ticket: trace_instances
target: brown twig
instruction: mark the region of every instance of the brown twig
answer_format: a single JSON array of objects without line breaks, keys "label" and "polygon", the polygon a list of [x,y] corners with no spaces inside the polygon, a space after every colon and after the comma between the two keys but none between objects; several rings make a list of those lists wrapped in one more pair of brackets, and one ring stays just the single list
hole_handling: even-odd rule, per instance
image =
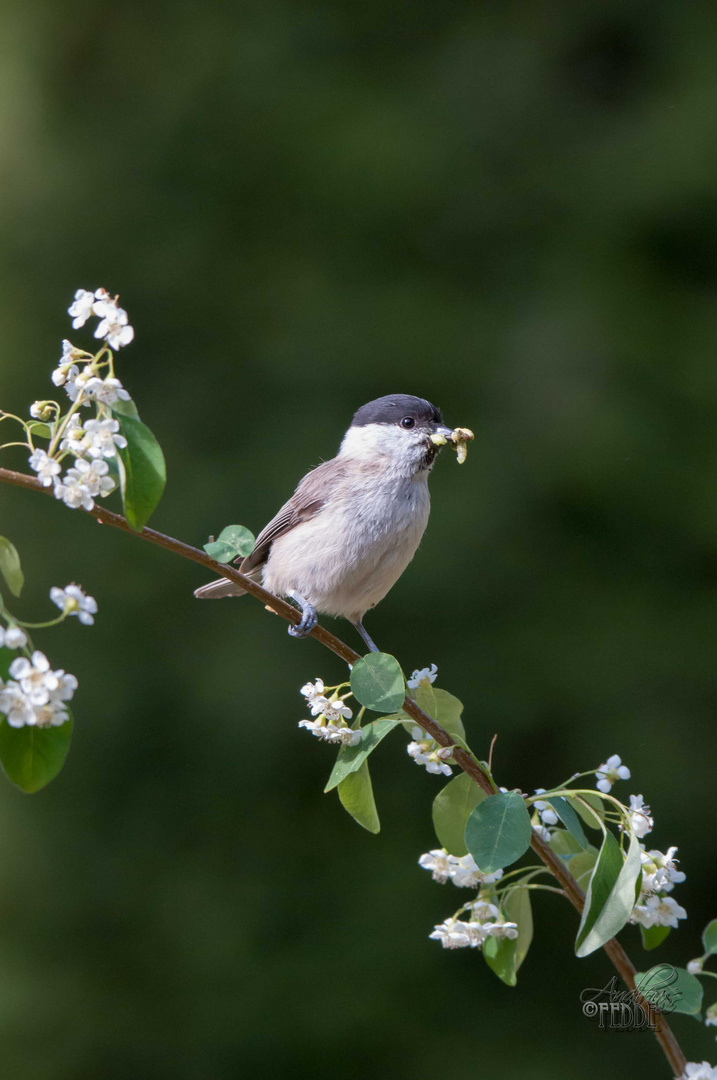
[{"label": "brown twig", "polygon": [[[96,505],[89,513],[100,523],[112,526],[202,565],[216,574],[230,579],[286,620],[295,624],[301,620],[301,612],[238,571],[235,567],[219,563],[203,551],[147,527],[140,532],[133,531],[123,516]],[[440,745],[453,747],[453,757],[459,767],[466,773],[489,795],[497,790],[489,774],[471,754],[455,745],[451,736],[407,695],[402,710],[410,716]],[[584,895],[562,861],[535,831],[530,846],[554,876],[577,911],[581,913],[584,906]],[[660,1016],[654,1033],[676,1077],[684,1073],[686,1059],[668,1023]],[[636,970],[620,943],[614,937],[602,947],[629,989],[634,992]],[[322,626],[317,625],[311,633],[312,637],[350,665],[360,659],[359,654]],[[51,489],[42,486],[35,477],[0,467],[0,481],[52,496]]]}]

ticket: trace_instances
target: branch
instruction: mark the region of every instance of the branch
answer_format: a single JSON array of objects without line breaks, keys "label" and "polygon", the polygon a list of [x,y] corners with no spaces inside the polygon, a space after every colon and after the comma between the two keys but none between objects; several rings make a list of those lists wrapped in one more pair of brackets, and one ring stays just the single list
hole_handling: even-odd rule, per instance
[{"label": "branch", "polygon": [[[264,588],[232,566],[218,563],[205,552],[147,527],[140,532],[133,531],[121,515],[95,505],[88,513],[100,523],[110,525],[206,567],[218,576],[231,580],[270,609],[289,622],[296,624],[301,621],[301,612]],[[496,789],[490,777],[470,754],[455,746],[450,735],[407,696],[403,704],[403,711],[413,719],[442,747],[453,746],[453,760],[489,795],[494,794]],[[584,894],[561,860],[534,831],[530,846],[554,876],[577,911],[583,913]],[[684,1073],[686,1059],[671,1029],[663,1016],[659,1014],[655,1034],[676,1078]],[[614,937],[602,947],[629,989],[634,992],[636,969],[620,943]],[[351,666],[360,658],[359,654],[322,626],[316,625],[310,635]],[[35,477],[0,467],[0,481],[52,496],[51,489],[42,486]]]}]

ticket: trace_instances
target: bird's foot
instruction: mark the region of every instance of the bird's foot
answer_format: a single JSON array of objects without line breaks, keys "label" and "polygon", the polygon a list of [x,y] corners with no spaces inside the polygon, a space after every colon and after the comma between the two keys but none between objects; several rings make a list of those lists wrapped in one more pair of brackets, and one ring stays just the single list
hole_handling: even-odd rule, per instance
[{"label": "bird's foot", "polygon": [[296,638],[302,638],[310,635],[317,623],[317,614],[312,604],[297,593],[290,593],[289,596],[293,600],[300,606],[302,612],[302,616],[301,620],[298,624],[289,626],[288,631],[289,635]]}]

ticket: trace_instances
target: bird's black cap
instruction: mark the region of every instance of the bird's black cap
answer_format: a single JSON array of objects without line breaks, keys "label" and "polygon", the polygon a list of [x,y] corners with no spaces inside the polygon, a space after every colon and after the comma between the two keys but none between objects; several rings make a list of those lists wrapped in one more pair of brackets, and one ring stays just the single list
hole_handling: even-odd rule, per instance
[{"label": "bird's black cap", "polygon": [[441,411],[427,400],[410,395],[396,394],[382,397],[368,403],[361,407],[354,416],[351,426],[365,426],[371,424],[398,424],[406,417],[411,417],[419,424],[425,424],[442,423]]}]

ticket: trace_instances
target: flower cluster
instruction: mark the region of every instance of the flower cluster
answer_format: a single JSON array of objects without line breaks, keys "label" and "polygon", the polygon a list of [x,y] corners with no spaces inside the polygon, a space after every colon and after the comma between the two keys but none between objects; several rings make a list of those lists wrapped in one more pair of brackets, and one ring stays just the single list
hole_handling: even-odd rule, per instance
[{"label": "flower cluster", "polygon": [[515,940],[518,936],[517,923],[505,921],[496,905],[479,899],[463,910],[470,910],[470,920],[465,920],[454,916],[435,926],[433,931],[429,934],[429,938],[439,940],[444,948],[481,947],[488,937],[502,937]]},{"label": "flower cluster", "polygon": [[452,776],[452,767],[446,763],[453,753],[453,747],[441,747],[432,739],[426,735],[420,727],[416,726],[412,730],[412,740],[407,747],[407,752],[417,765],[423,765],[429,773]]},{"label": "flower cluster", "polygon": [[706,1060],[701,1063],[691,1062],[686,1064],[685,1070],[679,1080],[717,1080],[717,1067],[712,1067]]},{"label": "flower cluster", "polygon": [[12,661],[9,668],[10,679],[4,681],[0,679],[0,712],[4,714],[9,725],[16,728],[35,725],[39,727],[59,726],[69,719],[66,703],[71,700],[78,685],[76,677],[61,670],[52,671],[46,656],[37,649],[30,657],[21,656]]},{"label": "flower cluster", "polygon": [[656,926],[678,927],[678,920],[687,918],[687,911],[667,894],[671,892],[675,884],[684,882],[686,877],[685,873],[677,869],[675,855],[678,847],[670,847],[665,855],[657,850],[646,851],[644,845],[640,844],[642,870],[641,891],[632,913],[630,921],[647,929]]},{"label": "flower cluster", "polygon": [[[130,396],[114,373],[113,351],[131,342],[134,336],[126,311],[118,306],[118,297],[113,298],[103,288],[92,291],[79,289],[68,311],[73,319],[73,329],[81,328],[93,314],[99,321],[95,330],[95,337],[103,340],[104,345],[94,357],[65,339],[62,344],[62,355],[52,375],[53,385],[64,388],[71,404],[66,414],[56,401],[36,401],[29,410],[33,418],[50,425],[48,449],[36,448],[29,428],[30,466],[43,486],[53,486],[55,496],[71,508],[93,509],[95,498],[107,497],[117,484],[110,472],[118,451],[127,447],[127,439],[121,434],[119,421],[108,414],[108,410],[119,401],[128,401]],[[95,416],[83,421],[79,414],[80,408],[94,406]],[[71,456],[74,464],[61,476],[63,459]]]},{"label": "flower cluster", "polygon": [[117,350],[132,341],[134,337],[134,330],[128,323],[127,312],[118,306],[118,297],[112,298],[106,290],[100,288],[93,292],[83,289],[77,289],[73,302],[68,309],[68,313],[73,318],[72,327],[76,329],[82,328],[92,315],[100,319],[94,333],[95,338],[105,340],[111,349]]},{"label": "flower cluster", "polygon": [[486,874],[481,871],[470,854],[460,857],[448,853],[446,848],[432,850],[420,856],[418,862],[421,867],[430,871],[434,881],[443,884],[450,880],[458,887],[479,888],[484,885],[491,885],[499,881],[503,874],[502,868],[490,874]]},{"label": "flower cluster", "polygon": [[[479,889],[477,898],[463,906],[454,916],[435,926],[429,937],[442,942],[443,948],[480,947],[487,937],[497,937],[518,938],[518,924],[505,921],[497,905],[492,902],[495,892],[495,885],[503,876],[502,868],[490,874],[482,872],[470,854],[460,857],[451,854],[444,848],[432,850],[420,856],[418,862],[421,867],[431,872],[434,881],[444,885],[449,880],[458,887]],[[459,918],[465,912],[469,913],[469,920]]]},{"label": "flower cluster", "polygon": [[309,682],[299,691],[307,700],[311,713],[317,719],[300,721],[298,726],[307,729],[315,736],[325,741],[339,743],[343,745],[353,745],[359,742],[362,736],[361,728],[353,730],[346,722],[352,719],[352,711],[338,694],[338,687],[329,699],[326,695],[327,689],[320,678],[314,683]]}]

